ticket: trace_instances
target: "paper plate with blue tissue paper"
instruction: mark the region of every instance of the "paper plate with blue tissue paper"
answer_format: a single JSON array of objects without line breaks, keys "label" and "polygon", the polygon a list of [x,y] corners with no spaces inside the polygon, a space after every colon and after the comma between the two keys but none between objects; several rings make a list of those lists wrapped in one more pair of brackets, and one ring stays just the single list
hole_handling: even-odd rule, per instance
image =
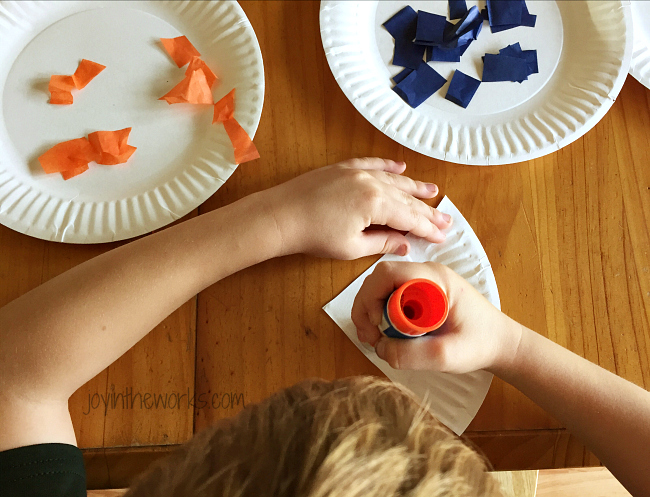
[{"label": "paper plate with blue tissue paper", "polygon": [[549,154],[569,144],[589,131],[609,110],[624,83],[632,58],[632,17],[629,2],[621,1],[479,0],[381,1],[356,2],[323,0],[320,11],[320,26],[323,45],[330,68],[341,89],[361,114],[383,133],[405,146],[430,157],[462,164],[491,165],[521,162]]}]

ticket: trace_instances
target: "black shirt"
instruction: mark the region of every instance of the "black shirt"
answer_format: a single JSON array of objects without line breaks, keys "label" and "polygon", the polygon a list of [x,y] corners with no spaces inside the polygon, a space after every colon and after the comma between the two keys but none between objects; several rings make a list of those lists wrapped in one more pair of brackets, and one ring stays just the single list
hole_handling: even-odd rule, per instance
[{"label": "black shirt", "polygon": [[86,497],[86,474],[81,450],[72,445],[57,443],[47,443],[16,448],[0,452],[0,492],[3,497]]}]

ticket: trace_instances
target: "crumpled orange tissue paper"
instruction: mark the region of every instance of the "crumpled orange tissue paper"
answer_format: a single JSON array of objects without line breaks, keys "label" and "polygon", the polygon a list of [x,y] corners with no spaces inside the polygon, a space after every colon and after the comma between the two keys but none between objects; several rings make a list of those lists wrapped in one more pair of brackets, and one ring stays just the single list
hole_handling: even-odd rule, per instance
[{"label": "crumpled orange tissue paper", "polygon": [[81,90],[93,79],[107,67],[86,59],[83,59],[79,64],[77,69],[72,76],[62,75],[52,75],[48,87],[51,95],[49,103],[59,105],[69,105],[73,103],[72,89]]},{"label": "crumpled orange tissue paper", "polygon": [[115,165],[125,163],[133,154],[137,148],[127,144],[127,140],[132,128],[130,127],[121,130],[113,131],[98,131],[88,134],[88,140],[98,155],[93,159],[97,164],[106,165]]},{"label": "crumpled orange tissue paper", "polygon": [[219,82],[218,78],[203,60],[200,57],[196,56],[191,59],[191,60],[186,71],[186,76],[190,74],[193,71],[198,70],[202,70],[206,78],[209,87],[212,88],[215,82]]},{"label": "crumpled orange tissue paper", "polygon": [[50,98],[50,104],[61,105],[69,105],[73,103],[73,97],[71,90],[75,89],[74,81],[72,76],[60,75],[52,75],[49,82],[48,89],[51,95]]},{"label": "crumpled orange tissue paper", "polygon": [[93,79],[107,67],[105,66],[86,59],[82,59],[76,71],[72,76],[76,89],[81,90]]},{"label": "crumpled orange tissue paper", "polygon": [[191,61],[192,57],[201,55],[195,47],[191,43],[186,36],[180,36],[178,37],[169,39],[165,38],[160,39],[165,49],[179,68],[187,64]]},{"label": "crumpled orange tissue paper", "polygon": [[96,154],[88,139],[84,137],[63,142],[56,145],[39,157],[39,161],[45,172],[49,174],[59,172],[61,172],[64,179],[68,179],[81,173],[88,169],[88,163],[93,160]]},{"label": "crumpled orange tissue paper", "polygon": [[[211,88],[220,80],[201,58],[198,51],[184,35],[173,39],[161,39],[164,47],[179,68],[188,63],[184,79],[169,92],[159,99],[166,101],[170,104],[182,103],[201,104],[213,103]],[[246,132],[234,118],[235,98],[235,88],[214,105],[213,123],[222,123],[233,145],[235,162],[239,164],[259,158],[259,154],[254,144]]]},{"label": "crumpled orange tissue paper", "polygon": [[[239,164],[259,158],[259,154],[252,140],[234,117],[235,101],[235,88],[215,105],[211,90],[214,85],[219,83],[219,79],[216,75],[200,57],[201,55],[185,36],[169,39],[161,38],[161,42],[169,55],[179,68],[188,64],[184,79],[158,100],[165,100],[170,104],[185,103],[205,105],[214,105],[213,123],[222,123],[233,145],[235,162]],[[65,141],[55,145],[38,158],[46,174],[61,173],[63,179],[67,180],[88,170],[90,161],[105,165],[115,165],[127,162],[137,148],[128,144],[128,138],[132,127],[114,131],[98,131],[91,133],[86,137]],[[50,104],[69,105],[73,103],[73,90],[81,90],[107,67],[83,58],[73,75],[52,75],[48,87],[51,95]]]},{"label": "crumpled orange tissue paper", "polygon": [[192,71],[177,85],[159,100],[165,100],[169,104],[187,103],[192,104],[207,104],[212,105],[214,102],[210,87],[208,83],[206,75],[202,69],[197,69]]},{"label": "crumpled orange tissue paper", "polygon": [[88,138],[79,138],[59,143],[41,155],[38,159],[44,171],[49,174],[60,172],[65,181],[88,170],[88,164],[93,161],[98,164],[113,165],[126,162],[137,148],[127,144],[128,138],[131,128],[126,128],[118,131],[99,131],[88,134]]},{"label": "crumpled orange tissue paper", "polygon": [[165,100],[169,104],[187,103],[194,104],[214,104],[211,89],[219,79],[201,58],[198,51],[184,35],[173,39],[160,38],[165,49],[179,68],[188,64],[184,79],[159,100]]},{"label": "crumpled orange tissue paper", "polygon": [[237,121],[234,119],[235,97],[235,89],[234,89],[214,105],[214,112],[213,123],[223,123],[226,131],[232,143],[234,150],[235,163],[240,164],[260,157],[259,153],[250,137]]}]

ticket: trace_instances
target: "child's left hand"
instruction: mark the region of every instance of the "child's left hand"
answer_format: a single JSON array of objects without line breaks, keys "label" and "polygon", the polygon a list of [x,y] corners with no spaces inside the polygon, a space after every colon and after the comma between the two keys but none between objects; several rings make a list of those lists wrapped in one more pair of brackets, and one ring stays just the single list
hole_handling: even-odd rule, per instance
[{"label": "child's left hand", "polygon": [[[375,347],[378,356],[395,369],[430,370],[461,374],[483,369],[492,370],[506,370],[514,360],[522,334],[522,327],[496,308],[474,289],[471,284],[446,266],[432,262],[420,263],[401,261],[379,263],[364,281],[355,299],[350,315],[356,327],[359,340]],[[380,333],[379,328],[385,303],[392,292],[404,283],[415,278],[423,278],[436,282],[443,290],[449,299],[449,314],[442,327],[427,336],[411,339],[388,338]]]},{"label": "child's left hand", "polygon": [[281,255],[302,252],[324,257],[343,259],[352,259],[379,253],[392,253],[405,256],[410,249],[409,242],[401,232],[409,232],[433,242],[442,242],[445,238],[444,230],[451,226],[452,221],[449,215],[442,213],[418,199],[429,199],[437,196],[438,188],[435,184],[416,181],[401,175],[406,167],[405,163],[375,158],[350,160],[311,171],[282,184],[260,193],[268,200],[266,204],[273,215],[282,239]]}]

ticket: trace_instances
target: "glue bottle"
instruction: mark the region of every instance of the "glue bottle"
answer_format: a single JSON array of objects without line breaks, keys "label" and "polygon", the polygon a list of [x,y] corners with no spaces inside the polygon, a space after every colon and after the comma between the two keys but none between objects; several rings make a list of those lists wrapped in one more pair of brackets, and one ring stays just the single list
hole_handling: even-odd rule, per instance
[{"label": "glue bottle", "polygon": [[414,279],[405,283],[392,293],[388,299],[384,308],[380,330],[384,335],[393,338],[415,338],[420,337],[437,329],[444,323],[448,315],[449,305],[446,294],[440,286],[428,279]]}]

